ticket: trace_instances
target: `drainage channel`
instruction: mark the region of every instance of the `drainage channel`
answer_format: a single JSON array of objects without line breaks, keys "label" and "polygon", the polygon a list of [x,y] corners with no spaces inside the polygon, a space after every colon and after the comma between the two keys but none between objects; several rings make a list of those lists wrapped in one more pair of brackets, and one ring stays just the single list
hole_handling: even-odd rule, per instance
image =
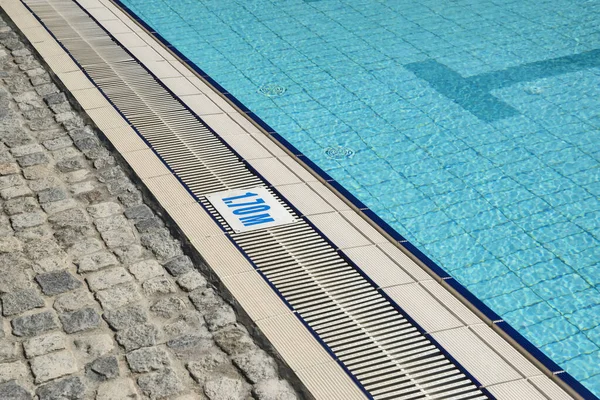
[{"label": "drainage channel", "polygon": [[[370,399],[489,399],[494,398],[407,315],[393,302],[322,234],[243,160],[202,121],[76,3],[70,0],[24,0],[23,2],[73,58],[90,79],[195,197],[204,208],[220,225],[225,233],[238,247],[357,384]],[[295,217],[296,222],[281,226],[240,233],[233,230],[205,197],[211,193],[235,189],[250,189],[263,186],[275,196],[282,206]]]}]

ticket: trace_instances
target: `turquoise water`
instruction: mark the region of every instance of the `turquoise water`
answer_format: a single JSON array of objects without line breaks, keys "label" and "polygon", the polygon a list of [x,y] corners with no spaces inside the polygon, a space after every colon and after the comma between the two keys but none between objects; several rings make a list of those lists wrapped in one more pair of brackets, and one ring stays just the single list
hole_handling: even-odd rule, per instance
[{"label": "turquoise water", "polygon": [[466,0],[449,1],[301,0],[208,0],[121,0],[128,7],[225,88],[511,324],[539,348],[596,394],[600,391],[600,1]]}]

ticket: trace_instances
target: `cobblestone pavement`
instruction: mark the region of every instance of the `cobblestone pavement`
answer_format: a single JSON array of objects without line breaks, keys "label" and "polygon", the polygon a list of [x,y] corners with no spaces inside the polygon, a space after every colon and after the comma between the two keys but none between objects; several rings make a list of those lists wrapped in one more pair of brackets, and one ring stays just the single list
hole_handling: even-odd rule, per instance
[{"label": "cobblestone pavement", "polygon": [[84,119],[73,109],[29,50],[5,22],[0,20],[0,221],[0,294],[3,318],[0,334],[0,399],[86,399],[109,400],[147,398],[234,400],[238,399],[295,400],[296,395],[287,382],[279,378],[276,364],[250,337],[245,329],[237,323],[234,311],[205,280],[158,217],[143,202],[140,192],[130,181]]}]

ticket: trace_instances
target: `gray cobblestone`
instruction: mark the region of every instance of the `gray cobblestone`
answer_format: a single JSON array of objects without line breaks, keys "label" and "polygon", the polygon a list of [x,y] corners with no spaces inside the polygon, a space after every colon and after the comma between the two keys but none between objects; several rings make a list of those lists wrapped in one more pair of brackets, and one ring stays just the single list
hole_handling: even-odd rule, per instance
[{"label": "gray cobblestone", "polygon": [[1,163],[0,166],[0,175],[5,176],[3,175],[15,174],[19,173],[19,167],[14,163]]},{"label": "gray cobblestone", "polygon": [[73,195],[81,197],[86,195],[96,190],[96,185],[94,182],[90,181],[83,181],[81,182],[75,183],[70,185],[70,190]]},{"label": "gray cobblestone", "polygon": [[[79,151],[73,146],[68,146],[63,148],[52,151],[52,157],[56,162],[60,162],[71,159],[77,159],[77,158],[81,159],[81,155]],[[69,139],[68,135],[61,138]],[[75,170],[81,170],[80,168]],[[73,172],[72,170],[68,172]]]},{"label": "gray cobblestone", "polygon": [[174,284],[168,277],[164,276],[159,276],[150,279],[146,281],[142,284],[143,291],[147,296],[151,296],[159,294],[167,294],[176,292],[176,288]]},{"label": "gray cobblestone", "polygon": [[62,160],[56,163],[56,168],[61,172],[71,172],[77,170],[83,169],[87,166],[85,162],[81,157],[77,157]]},{"label": "gray cobblestone", "polygon": [[66,182],[70,184],[84,181],[85,180],[90,179],[93,177],[90,171],[86,169],[80,169],[82,170],[78,170],[62,174],[63,177]]},{"label": "gray cobblestone", "polygon": [[187,363],[186,366],[192,377],[200,384],[204,384],[208,378],[216,373],[221,373],[226,371],[235,377],[235,371],[231,364],[227,355],[217,348],[210,348],[203,354],[197,357],[192,361]]},{"label": "gray cobblestone", "polygon": [[35,378],[35,383],[42,383],[60,377],[77,372],[78,368],[74,358],[70,352],[65,350],[55,352],[33,358],[30,362],[32,372]]},{"label": "gray cobblestone", "polygon": [[57,333],[52,333],[50,334],[30,339],[23,344],[24,349],[25,353],[28,358],[46,354],[54,351],[66,349],[66,345],[64,335]]},{"label": "gray cobblestone", "polygon": [[117,179],[122,179],[120,180],[126,179],[126,177],[122,170],[118,167],[111,167],[113,168],[108,168],[105,170],[101,171],[98,173],[98,177],[99,181],[104,182],[108,182]]},{"label": "gray cobblestone", "polygon": [[131,228],[127,227],[122,229],[105,231],[101,232],[101,236],[104,241],[109,248],[113,248],[131,244],[135,242],[135,236]]},{"label": "gray cobblestone", "polygon": [[5,340],[0,341],[0,363],[4,363],[17,360],[18,355],[18,347],[16,342],[9,342]]},{"label": "gray cobblestone", "polygon": [[19,337],[24,336],[34,336],[58,328],[53,312],[47,311],[38,313],[15,318],[11,321],[14,335]]},{"label": "gray cobblestone", "polygon": [[45,241],[28,243],[26,247],[25,251],[28,257],[35,261],[37,261],[51,257],[64,258],[66,257],[66,253],[57,245],[55,241],[51,240]]},{"label": "gray cobblestone", "polygon": [[79,377],[69,377],[49,383],[40,387],[36,390],[36,394],[39,396],[39,400],[80,400],[84,399],[85,393],[85,386]]},{"label": "gray cobblestone", "polygon": [[238,354],[242,354],[255,349],[256,346],[250,337],[246,329],[239,325],[235,324],[227,326],[220,330],[214,333],[214,339],[218,346],[230,355]]},{"label": "gray cobblestone", "polygon": [[140,246],[135,244],[133,245],[113,248],[112,250],[117,256],[122,263],[126,264],[130,264],[140,260],[145,254],[144,249]]},{"label": "gray cobblestone", "polygon": [[33,195],[33,193],[29,187],[24,185],[20,186],[16,186],[0,190],[0,197],[6,200],[23,197]]},{"label": "gray cobblestone", "polygon": [[113,286],[121,284],[132,281],[133,279],[123,267],[114,268],[93,273],[87,276],[86,279],[91,290],[96,291],[109,288]]},{"label": "gray cobblestone", "polygon": [[164,266],[170,274],[174,276],[178,276],[183,274],[193,269],[193,264],[190,259],[186,256],[181,256],[173,259],[164,264]]},{"label": "gray cobblestone", "polygon": [[149,373],[138,378],[138,383],[143,393],[150,397],[152,399],[162,398],[172,396],[182,391],[182,384],[174,371],[168,368],[161,371]]},{"label": "gray cobblestone", "polygon": [[[56,126],[54,121],[53,118],[47,117],[49,118],[45,118],[33,120],[28,121],[27,125],[31,131],[46,131],[50,130]],[[37,87],[36,90],[40,89],[41,91],[40,87]]]},{"label": "gray cobblestone", "polygon": [[263,380],[270,379],[276,379],[278,376],[276,364],[263,350],[256,349],[243,353],[233,355],[232,359],[235,364],[244,374],[251,383],[256,383]]},{"label": "gray cobblestone", "polygon": [[112,379],[118,377],[120,373],[117,359],[113,356],[104,356],[106,357],[101,357],[95,360],[91,363],[86,366],[87,376],[94,380],[101,381]]},{"label": "gray cobblestone", "polygon": [[206,278],[196,271],[190,271],[181,275],[177,280],[178,285],[184,290],[189,292],[201,288],[206,287],[207,283]]},{"label": "gray cobblestone", "polygon": [[257,383],[253,389],[253,393],[257,400],[296,400],[297,397],[293,389],[287,381],[276,379],[269,379]]},{"label": "gray cobblestone", "polygon": [[46,153],[35,153],[26,155],[16,158],[18,164],[22,167],[26,167],[38,165],[45,165],[49,163],[49,159]]},{"label": "gray cobblestone", "polygon": [[62,93],[53,93],[42,96],[47,105],[54,105],[67,102],[67,100],[65,94],[61,92]]},{"label": "gray cobblestone", "polygon": [[143,282],[151,278],[165,274],[161,265],[155,260],[151,259],[149,260],[144,260],[130,265],[129,270],[135,277],[139,281]]},{"label": "gray cobblestone", "polygon": [[210,378],[205,384],[204,391],[207,397],[211,400],[245,400],[250,394],[250,386],[240,379],[232,378],[225,376]]},{"label": "gray cobblestone", "polygon": [[84,308],[70,313],[60,314],[59,317],[65,331],[70,334],[96,328],[100,323],[100,318],[97,312],[92,308]]},{"label": "gray cobblestone", "polygon": [[25,289],[29,289],[31,286],[30,279],[26,271],[31,267],[31,263],[19,252],[0,254],[0,274],[3,278],[0,282],[0,294],[13,292]]},{"label": "gray cobblestone", "polygon": [[36,291],[31,289],[5,294],[1,296],[2,300],[2,309],[4,317],[22,313],[29,310],[36,308],[44,307],[44,301]]},{"label": "gray cobblestone", "polygon": [[1,383],[13,380],[17,380],[22,381],[29,373],[26,365],[21,361],[16,361],[11,363],[4,363],[0,364],[0,383]]},{"label": "gray cobblestone", "polygon": [[141,297],[135,285],[131,283],[126,283],[128,284],[121,285],[97,292],[96,296],[102,305],[103,309],[110,310],[116,309],[131,303],[139,301]]},{"label": "gray cobblestone", "polygon": [[4,189],[16,186],[22,185],[25,183],[24,182],[20,175],[13,174],[15,175],[12,175],[0,176],[0,189]]},{"label": "gray cobblestone", "polygon": [[95,335],[90,335],[78,338],[74,340],[74,344],[77,350],[85,354],[85,358],[95,358],[112,352],[115,346],[111,335],[107,334],[97,334]]},{"label": "gray cobblestone", "polygon": [[163,318],[171,318],[175,316],[180,312],[186,309],[186,304],[181,298],[177,297],[168,297],[159,300],[152,305],[150,309],[154,314],[159,316]]},{"label": "gray cobblestone", "polygon": [[10,235],[12,235],[14,231],[13,230],[10,224],[8,217],[4,216],[5,215],[0,215],[0,237],[4,237]]},{"label": "gray cobblestone", "polygon": [[45,295],[55,295],[79,288],[82,284],[67,271],[60,271],[56,272],[52,272],[38,275],[35,278]]},{"label": "gray cobblestone", "polygon": [[[136,191],[133,191],[122,193],[117,196],[118,200],[126,207],[128,207],[136,205],[141,203],[142,202],[142,198],[141,194],[138,190],[134,190]],[[99,168],[96,164],[95,162],[95,167]]]},{"label": "gray cobblestone", "polygon": [[24,388],[14,381],[11,381],[0,385],[0,398],[8,400],[31,400],[32,398],[31,394]]},{"label": "gray cobblestone", "polygon": [[10,218],[13,229],[18,230],[29,228],[41,225],[45,223],[47,218],[45,213],[40,211],[25,213],[14,215]]},{"label": "gray cobblestone", "polygon": [[155,346],[158,333],[157,329],[153,326],[148,324],[143,324],[124,329],[118,332],[116,336],[116,339],[119,344],[124,347],[127,352],[144,347]]},{"label": "gray cobblestone", "polygon": [[13,156],[16,157],[43,152],[44,150],[41,145],[40,145],[36,143],[31,143],[33,144],[28,144],[14,147],[10,150]]},{"label": "gray cobblestone", "polygon": [[139,220],[147,219],[153,217],[153,213],[149,207],[144,204],[130,207],[125,210],[125,216],[130,219]]},{"label": "gray cobblestone", "polygon": [[49,222],[58,228],[72,227],[87,226],[90,222],[88,217],[83,210],[78,208],[74,209],[57,213],[49,218]]},{"label": "gray cobblestone", "polygon": [[68,199],[42,204],[42,208],[46,213],[50,215],[71,209],[76,208],[79,204],[73,199],[68,197]]},{"label": "gray cobblestone", "polygon": [[103,203],[96,204],[88,207],[87,208],[88,213],[94,218],[103,218],[118,214],[122,212],[121,206],[115,202],[107,202]]},{"label": "gray cobblestone", "polygon": [[23,246],[21,241],[17,238],[10,236],[0,237],[0,253],[7,253],[18,252],[22,251]]},{"label": "gray cobblestone", "polygon": [[157,218],[152,218],[148,219],[142,220],[135,222],[135,226],[138,232],[141,233],[145,233],[153,231],[162,229],[164,228],[164,224]]},{"label": "gray cobblestone", "polygon": [[138,399],[139,396],[132,380],[128,378],[124,378],[122,379],[117,379],[102,383],[99,387],[96,396],[96,400],[129,400]]},{"label": "gray cobblestone", "polygon": [[53,151],[61,149],[68,147],[72,145],[72,140],[67,136],[63,136],[61,137],[47,140],[43,142],[44,147],[48,150]]},{"label": "gray cobblestone", "polygon": [[142,234],[141,237],[141,243],[148,248],[159,258],[167,260],[176,257],[181,256],[182,254],[179,244],[172,239],[168,231],[164,230],[154,231]]},{"label": "gray cobblestone", "polygon": [[70,247],[68,251],[71,256],[75,257],[79,257],[90,254],[95,253],[104,249],[104,247],[101,241],[95,238],[86,238],[74,244]]},{"label": "gray cobblestone", "polygon": [[24,213],[30,213],[39,210],[39,206],[37,202],[31,197],[23,197],[25,198],[20,198],[8,200],[5,203],[5,211],[7,215],[12,215]]},{"label": "gray cobblestone", "polygon": [[61,201],[66,199],[68,195],[64,189],[55,187],[53,188],[46,189],[38,193],[38,200],[41,204],[51,202]]},{"label": "gray cobblestone", "polygon": [[103,232],[113,230],[125,230],[130,228],[129,222],[121,215],[115,215],[107,217],[94,219],[94,223],[98,231]]},{"label": "gray cobblestone", "polygon": [[210,310],[204,317],[208,327],[211,331],[215,331],[220,329],[228,325],[235,323],[237,319],[234,311],[230,305],[226,304],[221,304],[214,309]]},{"label": "gray cobblestone", "polygon": [[80,273],[85,272],[91,272],[96,271],[105,267],[117,265],[118,261],[116,257],[111,253],[107,251],[100,251],[93,254],[87,255],[81,257],[75,262],[78,266],[78,270]]},{"label": "gray cobblestone", "polygon": [[162,369],[170,365],[170,361],[165,350],[157,347],[148,347],[133,351],[127,354],[126,358],[130,369],[134,372],[140,373],[153,371]]},{"label": "gray cobblestone", "polygon": [[57,177],[51,176],[53,177],[48,177],[34,180],[30,180],[27,184],[33,192],[38,192],[43,191],[60,185],[60,181]]},{"label": "gray cobblestone", "polygon": [[104,317],[110,327],[116,330],[120,330],[132,327],[138,325],[147,323],[147,315],[143,308],[139,305],[133,305],[110,311],[104,312]]},{"label": "gray cobblestone", "polygon": [[29,180],[38,179],[50,176],[52,175],[52,171],[45,166],[41,165],[31,166],[32,167],[23,168],[22,171],[24,177]]},{"label": "gray cobblestone", "polygon": [[35,90],[40,96],[46,96],[50,94],[59,93],[59,91],[57,87],[53,84],[52,83],[48,83],[48,84],[41,85],[36,87]]},{"label": "gray cobblestone", "polygon": [[[40,241],[44,241],[52,239],[52,231],[49,226],[44,224],[39,226],[28,228],[21,230],[15,232],[15,236],[24,242]],[[44,262],[39,262],[34,265],[34,269],[36,273],[48,272],[52,270],[60,269],[60,267],[52,266],[52,269],[47,269]]]},{"label": "gray cobblestone", "polygon": [[94,304],[91,294],[84,288],[81,289],[72,291],[72,292],[63,294],[56,299],[53,306],[56,311],[61,312],[69,312],[77,310],[83,307],[89,306]]}]

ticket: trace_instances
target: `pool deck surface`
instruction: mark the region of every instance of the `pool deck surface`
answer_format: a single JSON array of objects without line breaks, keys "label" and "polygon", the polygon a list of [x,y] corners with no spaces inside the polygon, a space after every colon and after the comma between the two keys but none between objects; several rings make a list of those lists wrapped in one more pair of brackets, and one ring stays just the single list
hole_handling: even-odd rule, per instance
[{"label": "pool deck surface", "polygon": [[[10,249],[0,257],[13,257],[33,267],[22,272],[11,263],[8,287],[3,293],[4,313],[11,325],[1,342],[7,353],[0,366],[1,391],[10,389],[40,393],[69,387],[83,387],[87,398],[115,398],[111,393],[183,399],[222,398],[215,394],[227,386],[240,399],[252,392],[259,399],[295,399],[296,393],[279,373],[291,377],[294,388],[318,399],[358,399],[367,397],[316,339],[212,219],[26,7],[18,0],[0,0],[0,5],[110,144],[143,186],[180,233],[188,251],[201,256],[208,266],[209,279],[224,292],[248,327],[268,343],[268,351],[281,357],[282,370],[278,372],[276,363],[247,336],[246,330],[237,323],[234,310],[208,287],[205,278],[195,270],[172,270],[168,267],[184,253],[176,241],[166,234],[159,219],[143,204],[139,193],[95,137],[78,136],[84,121],[64,102],[51,105],[45,96],[51,88],[50,79],[23,49],[7,49],[8,63],[18,62],[3,79],[8,90],[3,96],[11,106],[11,119],[26,127],[26,141],[0,149],[4,158],[1,181],[10,187],[1,188],[5,211],[0,228],[8,228],[0,243]],[[85,0],[78,3],[106,29],[320,231],[479,382],[492,395],[499,399],[571,399],[538,364],[527,358],[500,335],[495,324],[457,298],[441,279],[437,279],[352,206],[274,141],[109,0]],[[138,305],[144,322],[134,327],[111,325],[110,310],[130,304]],[[196,347],[208,346],[222,369],[210,375],[196,358],[207,354],[168,333],[196,337]],[[152,366],[136,367],[134,354],[143,347],[153,354]],[[40,238],[55,252],[49,259],[34,259]],[[42,282],[47,274],[62,274],[61,282],[48,284],[70,289],[47,290]],[[90,234],[83,247],[69,234],[74,227]],[[22,293],[15,312],[7,312],[6,299]],[[39,314],[32,330],[20,336],[17,327],[34,319]],[[67,4],[72,2],[51,0],[27,3]],[[155,338],[151,346],[137,343],[148,336]],[[236,346],[230,339],[239,333],[243,346]],[[125,252],[123,241],[135,250]],[[70,222],[80,214],[84,222]],[[87,150],[88,141],[99,144]],[[42,160],[28,166],[29,159]]]}]

